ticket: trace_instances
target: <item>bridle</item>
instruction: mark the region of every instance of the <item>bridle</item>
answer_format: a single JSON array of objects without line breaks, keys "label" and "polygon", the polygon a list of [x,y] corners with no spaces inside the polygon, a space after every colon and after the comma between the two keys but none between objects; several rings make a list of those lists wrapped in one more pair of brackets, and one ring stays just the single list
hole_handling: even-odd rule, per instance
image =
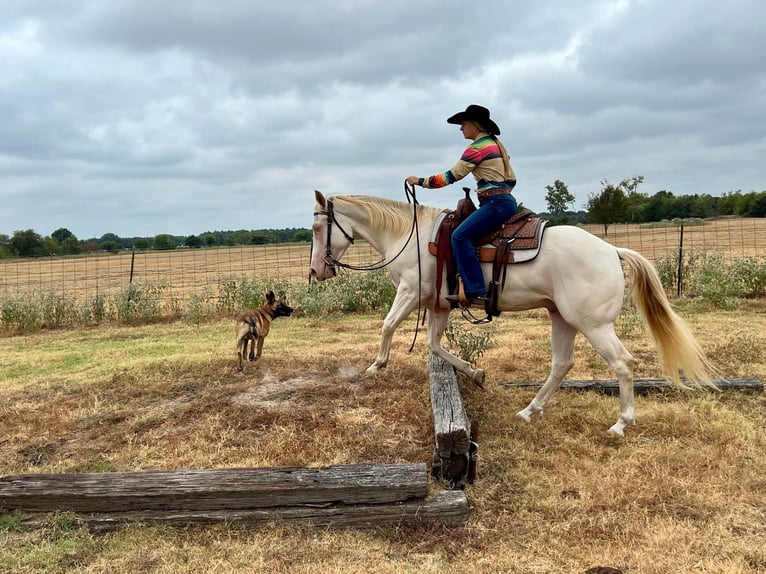
[{"label": "bridle", "polygon": [[[357,266],[341,262],[332,254],[331,243],[333,226],[337,226],[338,229],[350,243],[354,244],[354,237],[345,230],[335,217],[333,200],[328,198],[326,202],[326,210],[314,211],[314,215],[325,215],[327,220],[326,244],[324,262],[330,269],[333,276],[337,276],[337,267],[358,271],[372,271],[384,268],[392,263],[402,254],[414,235],[419,243],[417,212],[418,203],[415,194],[414,185],[410,188],[405,181],[405,193],[409,203],[413,204],[413,214],[412,225],[407,239],[397,254],[389,260],[382,259],[368,266]],[[418,249],[418,265],[420,269],[420,253]]]},{"label": "bridle", "polygon": [[323,261],[331,270],[333,276],[337,276],[337,267],[340,267],[352,269],[353,267],[341,262],[333,256],[331,248],[332,231],[333,225],[337,226],[340,231],[348,241],[352,244],[354,243],[354,237],[346,231],[336,219],[334,213],[334,205],[332,199],[326,199],[326,210],[314,212],[314,216],[319,215],[325,215],[327,219],[326,228],[327,226],[325,257]]},{"label": "bridle", "polygon": [[[410,349],[410,353],[414,348],[421,319],[421,279],[422,275],[417,213],[418,203],[416,198],[414,185],[409,186],[405,180],[404,185],[405,194],[409,203],[413,205],[413,212],[412,225],[406,241],[394,257],[387,261],[383,258],[378,262],[368,266],[356,266],[344,263],[333,256],[331,248],[332,229],[335,225],[351,244],[355,243],[353,235],[349,234],[337,220],[334,213],[333,199],[326,199],[326,210],[314,211],[314,215],[324,215],[327,219],[327,225],[325,256],[323,261],[330,269],[334,277],[337,275],[337,267],[360,271],[371,271],[381,269],[391,264],[402,254],[414,235],[416,237],[418,270],[418,315],[414,337]],[[423,314],[423,323],[425,320],[425,314]]]}]

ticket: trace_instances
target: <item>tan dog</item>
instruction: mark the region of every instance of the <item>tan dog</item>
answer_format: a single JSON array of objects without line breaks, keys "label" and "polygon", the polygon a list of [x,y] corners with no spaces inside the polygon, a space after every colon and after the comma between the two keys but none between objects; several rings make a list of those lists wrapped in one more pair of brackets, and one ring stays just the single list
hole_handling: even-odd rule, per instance
[{"label": "tan dog", "polygon": [[270,330],[271,321],[277,317],[290,316],[293,309],[282,302],[277,300],[272,290],[266,294],[266,303],[259,308],[241,311],[236,318],[236,340],[238,359],[238,370],[242,373],[244,358],[248,351],[248,343],[251,343],[248,360],[252,362],[257,360],[261,357],[264,341]]}]

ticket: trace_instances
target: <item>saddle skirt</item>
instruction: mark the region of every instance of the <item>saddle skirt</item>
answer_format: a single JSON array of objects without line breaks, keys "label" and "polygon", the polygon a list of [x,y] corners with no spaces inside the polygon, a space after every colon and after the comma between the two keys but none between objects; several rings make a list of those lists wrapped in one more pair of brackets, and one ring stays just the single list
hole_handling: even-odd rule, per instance
[{"label": "saddle skirt", "polygon": [[[544,230],[549,222],[533,216],[533,212],[528,209],[522,209],[504,223],[502,227],[482,237],[475,241],[476,252],[481,262],[495,262],[498,254],[497,248],[503,244],[503,257],[497,262],[506,264],[527,262],[533,259],[538,255]],[[460,222],[455,220],[455,212],[450,210],[444,210],[437,218],[432,228],[429,243],[429,252],[434,256],[439,257],[440,246],[449,248],[451,258],[451,245],[448,238]]]}]

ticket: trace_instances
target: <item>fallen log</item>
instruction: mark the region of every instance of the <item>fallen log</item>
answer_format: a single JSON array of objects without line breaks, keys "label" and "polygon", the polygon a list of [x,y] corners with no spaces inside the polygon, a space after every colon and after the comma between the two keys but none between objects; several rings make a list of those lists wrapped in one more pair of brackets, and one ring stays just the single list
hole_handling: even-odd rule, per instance
[{"label": "fallen log", "polygon": [[115,512],[152,510],[193,511],[249,509],[314,504],[387,504],[425,497],[428,490],[428,477],[425,463],[373,465],[368,464],[331,466],[320,468],[291,467],[97,473],[71,474],[31,474],[0,477],[0,510],[88,512]]},{"label": "fallen log", "polygon": [[456,488],[473,481],[476,461],[476,444],[472,440],[472,429],[464,408],[454,368],[441,358],[431,354],[429,361],[430,394],[434,421],[435,446],[432,469],[432,476],[446,481]]},{"label": "fallen log", "polygon": [[[350,527],[355,528],[372,528],[390,525],[412,525],[426,523],[439,523],[449,527],[461,527],[468,521],[469,509],[465,494],[461,491],[440,491],[426,498],[400,503],[357,505],[305,505],[256,509],[242,509],[195,511],[147,510],[143,511],[93,513],[78,514],[76,519],[93,531],[107,531],[116,529],[131,523],[150,523],[179,526],[225,523],[256,527],[274,523],[301,523],[330,528]],[[38,515],[24,518],[22,525],[29,527],[37,527],[46,524],[46,517]]]},{"label": "fallen log", "polygon": [[[619,394],[619,383],[615,380],[566,380],[561,383],[560,388],[564,389],[587,390],[595,390],[610,395]],[[763,382],[756,378],[733,378],[731,379],[713,379],[714,383],[719,390],[738,390],[763,392],[764,388]],[[647,394],[655,391],[669,389],[678,389],[679,387],[665,379],[635,379],[634,384],[634,393],[639,394]],[[498,385],[507,388],[528,388],[537,389],[543,386],[544,382],[499,382]]]}]

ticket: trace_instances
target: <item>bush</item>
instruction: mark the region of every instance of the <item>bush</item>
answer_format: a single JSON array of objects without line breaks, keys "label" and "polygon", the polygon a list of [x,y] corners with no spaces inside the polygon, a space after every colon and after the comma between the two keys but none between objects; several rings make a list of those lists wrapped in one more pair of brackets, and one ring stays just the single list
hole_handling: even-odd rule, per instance
[{"label": "bush", "polygon": [[340,313],[369,312],[386,312],[393,302],[396,292],[388,270],[378,270],[368,272],[346,272],[329,281],[308,283],[304,285],[294,285],[288,298],[293,305],[298,307],[308,316],[316,317]]},{"label": "bush", "polygon": [[[682,295],[688,297],[699,297],[719,308],[737,308],[739,298],[752,298],[766,295],[766,260],[753,257],[729,261],[717,252],[711,254],[691,249],[684,254],[681,277]],[[678,280],[678,254],[670,252],[656,260],[655,265],[664,288],[669,292],[675,294],[677,290]]]},{"label": "bush", "polygon": [[162,295],[166,288],[162,285],[132,283],[124,287],[119,293],[115,301],[116,309],[116,317],[119,322],[130,325],[143,323],[158,322],[162,319]]},{"label": "bush", "polygon": [[456,314],[451,314],[445,331],[448,347],[453,353],[465,361],[474,364],[484,353],[487,349],[497,344],[496,339],[497,323],[492,323],[476,326],[459,319],[455,320]]}]

